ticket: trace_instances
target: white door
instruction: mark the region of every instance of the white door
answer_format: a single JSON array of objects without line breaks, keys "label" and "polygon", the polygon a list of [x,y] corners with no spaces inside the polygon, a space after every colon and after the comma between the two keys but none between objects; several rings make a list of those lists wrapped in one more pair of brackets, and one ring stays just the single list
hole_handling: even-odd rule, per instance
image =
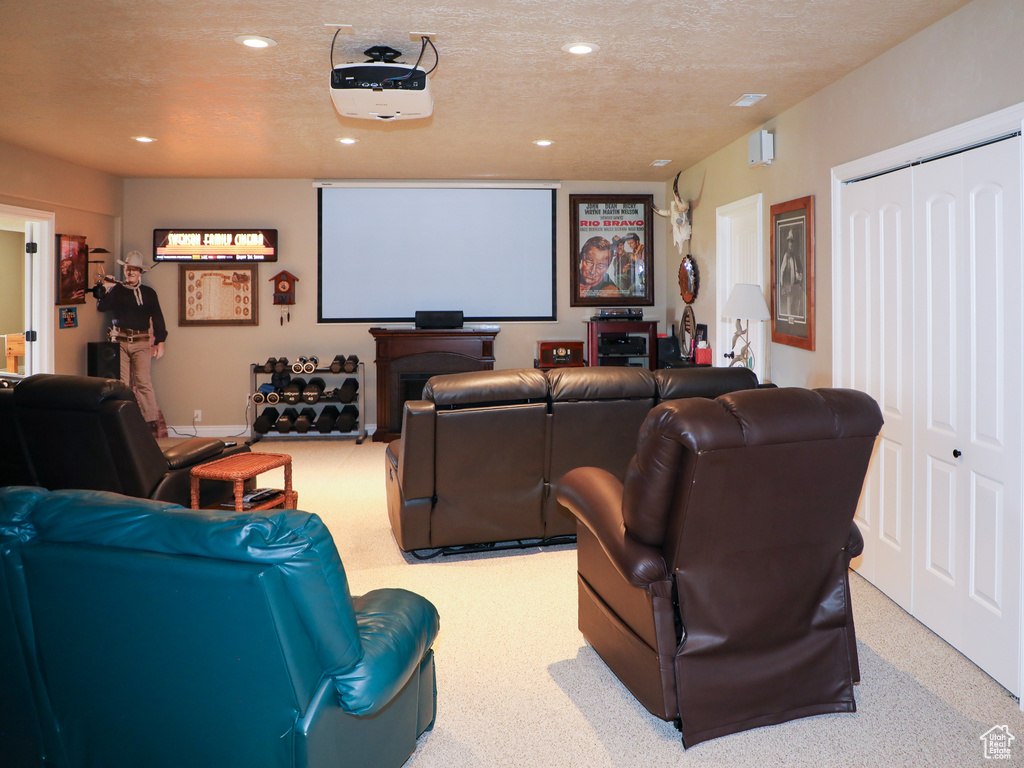
[{"label": "white door", "polygon": [[845,186],[841,196],[840,234],[844,259],[836,274],[835,314],[843,319],[835,368],[835,385],[865,391],[877,401],[885,419],[869,470],[856,519],[867,544],[857,570],[907,611],[911,611],[913,547],[913,502],[910,469],[913,455],[913,367],[908,357],[913,348],[911,315],[913,304],[912,255],[913,251],[912,174],[909,168]]},{"label": "white door", "polygon": [[914,357],[917,440],[914,459],[915,535],[913,614],[1014,693],[1018,691],[1021,512],[1021,346],[1022,318],[1020,148],[1015,138],[921,165],[914,169],[915,240],[916,350]]},{"label": "white door", "polygon": [[[731,343],[736,330],[736,320],[722,317],[722,312],[734,284],[746,283],[764,286],[763,217],[763,199],[760,193],[716,209],[716,291],[717,344],[714,365],[728,366],[732,360],[723,357],[731,350]],[[750,321],[747,335],[754,355],[754,371],[760,381],[768,381],[768,336],[764,322]],[[738,343],[734,351],[740,351]]]}]

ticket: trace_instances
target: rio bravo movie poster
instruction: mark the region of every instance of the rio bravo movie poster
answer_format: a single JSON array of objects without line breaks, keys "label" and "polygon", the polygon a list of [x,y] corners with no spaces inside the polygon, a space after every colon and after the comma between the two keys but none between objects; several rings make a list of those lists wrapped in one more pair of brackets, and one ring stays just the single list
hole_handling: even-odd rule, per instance
[{"label": "rio bravo movie poster", "polygon": [[573,303],[598,306],[645,304],[653,298],[650,249],[651,217],[652,206],[648,196],[606,196],[605,200],[581,197],[571,203],[574,216],[575,256],[577,260],[573,290]]}]

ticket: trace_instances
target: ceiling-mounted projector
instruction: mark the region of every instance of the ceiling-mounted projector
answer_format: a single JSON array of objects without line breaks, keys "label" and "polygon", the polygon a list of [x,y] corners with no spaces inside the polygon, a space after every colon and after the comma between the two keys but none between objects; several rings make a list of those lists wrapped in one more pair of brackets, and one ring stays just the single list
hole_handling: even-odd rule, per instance
[{"label": "ceiling-mounted projector", "polygon": [[432,114],[433,102],[426,71],[422,67],[394,62],[401,53],[391,48],[376,46],[365,52],[372,60],[362,63],[351,63],[335,66],[331,72],[330,85],[333,104],[341,116],[364,119],[391,120],[426,118]]}]

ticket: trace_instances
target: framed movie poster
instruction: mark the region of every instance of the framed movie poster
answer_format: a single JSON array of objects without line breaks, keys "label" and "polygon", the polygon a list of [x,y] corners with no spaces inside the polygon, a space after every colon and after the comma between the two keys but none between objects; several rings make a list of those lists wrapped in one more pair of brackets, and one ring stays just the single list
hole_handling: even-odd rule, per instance
[{"label": "framed movie poster", "polygon": [[771,309],[772,341],[812,351],[815,349],[814,218],[814,201],[812,195],[771,206]]},{"label": "framed movie poster", "polygon": [[179,326],[203,326],[258,325],[257,289],[257,265],[238,265],[226,267],[179,265]]},{"label": "framed movie poster", "polygon": [[57,234],[57,272],[56,305],[84,304],[87,275],[88,249],[85,236],[63,235]]},{"label": "framed movie poster", "polygon": [[621,307],[630,306],[649,306],[654,304],[653,239],[653,195],[570,195],[571,306]]}]

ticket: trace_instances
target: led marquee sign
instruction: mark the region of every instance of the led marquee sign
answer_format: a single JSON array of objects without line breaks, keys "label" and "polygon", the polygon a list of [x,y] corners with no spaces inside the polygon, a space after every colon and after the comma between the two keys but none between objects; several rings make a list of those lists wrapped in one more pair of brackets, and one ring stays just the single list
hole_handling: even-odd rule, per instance
[{"label": "led marquee sign", "polygon": [[155,229],[153,237],[154,243],[154,261],[205,262],[277,262],[277,229]]}]

